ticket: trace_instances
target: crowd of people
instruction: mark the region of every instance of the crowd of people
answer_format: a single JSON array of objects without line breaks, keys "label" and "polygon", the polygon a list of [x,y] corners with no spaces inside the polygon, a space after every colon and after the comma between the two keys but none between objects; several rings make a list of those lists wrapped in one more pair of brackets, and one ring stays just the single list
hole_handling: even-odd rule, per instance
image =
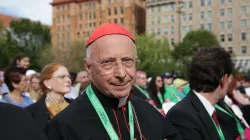
[{"label": "crowd of people", "polygon": [[164,140],[223,140],[250,139],[249,134],[250,112],[250,80],[249,76],[244,77],[239,74],[233,74],[233,64],[229,54],[220,48],[211,48],[201,49],[193,58],[188,70],[188,80],[180,75],[169,72],[149,77],[145,71],[136,69],[139,62],[136,49],[136,40],[126,29],[119,25],[111,23],[107,23],[97,28],[91,35],[86,46],[86,58],[84,59],[85,71],[71,72],[61,63],[48,63],[40,72],[28,68],[32,60],[24,53],[18,54],[4,71],[0,71],[0,118],[3,123],[0,127],[0,137],[6,140],[22,139],[29,140],[48,140],[110,140]]}]

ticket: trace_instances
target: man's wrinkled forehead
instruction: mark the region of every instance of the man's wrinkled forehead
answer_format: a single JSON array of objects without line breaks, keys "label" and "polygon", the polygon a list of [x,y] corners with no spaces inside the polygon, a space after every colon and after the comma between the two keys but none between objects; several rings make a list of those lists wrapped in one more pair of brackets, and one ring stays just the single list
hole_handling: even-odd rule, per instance
[{"label": "man's wrinkled forehead", "polygon": [[93,42],[91,46],[91,55],[97,55],[101,58],[111,56],[109,57],[114,57],[119,56],[122,54],[126,54],[129,56],[137,57],[136,56],[136,48],[134,43],[129,37],[122,35],[115,34],[113,35],[107,35],[100,38]]}]

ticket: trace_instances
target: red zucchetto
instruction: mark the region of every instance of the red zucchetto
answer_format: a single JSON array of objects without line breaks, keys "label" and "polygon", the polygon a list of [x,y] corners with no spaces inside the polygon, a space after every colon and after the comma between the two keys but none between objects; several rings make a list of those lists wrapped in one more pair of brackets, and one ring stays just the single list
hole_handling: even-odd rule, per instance
[{"label": "red zucchetto", "polygon": [[131,33],[126,29],[120,25],[113,23],[107,23],[105,24],[104,24],[95,29],[92,33],[87,42],[86,48],[92,43],[96,40],[106,35],[117,34],[124,35],[128,37],[134,42],[135,42],[135,39]]}]

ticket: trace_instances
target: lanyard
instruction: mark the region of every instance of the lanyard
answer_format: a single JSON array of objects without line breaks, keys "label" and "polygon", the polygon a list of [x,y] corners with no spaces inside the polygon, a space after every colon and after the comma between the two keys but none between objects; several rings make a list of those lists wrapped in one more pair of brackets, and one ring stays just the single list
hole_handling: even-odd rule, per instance
[{"label": "lanyard", "polygon": [[227,105],[224,105],[227,109],[229,112],[228,112],[224,109],[221,107],[217,105],[215,105],[215,109],[216,108],[227,114],[229,116],[233,118],[236,122],[238,131],[241,136],[244,135],[244,130],[241,125],[241,124],[234,114],[233,113],[228,107]]},{"label": "lanyard", "polygon": [[[119,138],[112,125],[110,121],[108,116],[99,100],[96,96],[90,85],[87,89],[86,92],[87,95],[90,101],[97,113],[102,123],[108,134],[111,139],[112,140],[119,140]],[[133,116],[132,105],[130,101],[129,100],[128,105],[129,120],[130,134],[130,139],[133,140],[134,140],[134,121]]]},{"label": "lanyard", "polygon": [[157,95],[159,100],[162,105],[163,103],[163,98],[161,94],[162,93],[158,93]]},{"label": "lanyard", "polygon": [[150,99],[148,92],[144,90],[140,87],[138,85],[134,84],[135,87],[139,90],[145,95],[147,99]]},{"label": "lanyard", "polygon": [[217,131],[219,135],[221,140],[225,140],[225,138],[221,129],[220,126],[217,125],[212,118],[211,118],[214,124],[214,126],[215,126]]}]

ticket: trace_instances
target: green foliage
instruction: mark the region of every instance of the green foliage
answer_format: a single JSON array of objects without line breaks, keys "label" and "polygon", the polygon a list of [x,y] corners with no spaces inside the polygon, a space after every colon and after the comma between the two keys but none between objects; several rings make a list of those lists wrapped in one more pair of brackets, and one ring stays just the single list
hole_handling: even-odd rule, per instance
[{"label": "green foliage", "polygon": [[155,76],[160,75],[165,72],[167,71],[170,72],[174,71],[175,67],[172,56],[171,55],[171,51],[167,39],[159,40],[156,39],[151,36],[145,35],[138,35],[140,36],[136,36],[136,42],[138,58],[142,61],[141,62],[138,68],[144,71],[149,75],[147,76]]},{"label": "green foliage", "polygon": [[174,50],[172,53],[173,58],[175,59],[177,65],[177,69],[181,71],[182,74],[183,72],[185,79],[187,76],[187,69],[192,57],[193,56],[197,53],[200,48],[219,47],[220,47],[220,45],[216,37],[212,32],[205,30],[199,30],[195,31],[192,31],[187,34],[184,38],[182,42],[176,45]]},{"label": "green foliage", "polygon": [[0,49],[1,47],[0,53],[1,57],[0,64],[1,64],[0,68],[4,68],[7,67],[12,60],[14,56],[21,52],[23,52],[27,54],[30,57],[31,63],[30,69],[40,70],[41,68],[39,61],[40,51],[46,48],[43,48],[49,45],[46,45],[51,43],[50,36],[50,28],[41,24],[40,22],[31,22],[30,20],[26,19],[21,19],[16,21],[12,21],[10,24],[10,28],[8,29],[4,29],[1,33],[1,38],[5,38],[4,40],[0,38]]},{"label": "green foliage", "polygon": [[76,42],[70,46],[64,47],[50,47],[52,46],[45,47],[41,53],[40,58],[40,62],[39,62],[42,67],[49,63],[56,62],[58,62],[63,64],[70,70],[68,71],[77,72],[84,70],[84,60],[86,53],[86,49],[84,43],[80,42]]}]

